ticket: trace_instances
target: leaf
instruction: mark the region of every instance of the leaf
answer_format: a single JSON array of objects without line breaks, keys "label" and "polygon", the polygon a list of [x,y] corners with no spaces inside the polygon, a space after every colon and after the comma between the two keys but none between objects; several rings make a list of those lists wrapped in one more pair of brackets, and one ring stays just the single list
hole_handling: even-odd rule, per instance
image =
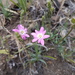
[{"label": "leaf", "polygon": [[56,60],[56,58],[51,56],[43,56],[45,57]]},{"label": "leaf", "polygon": [[17,15],[19,14],[17,12],[7,8],[4,9],[7,11],[13,13]]},{"label": "leaf", "polygon": [[34,62],[38,60],[35,58],[33,58],[29,61]]},{"label": "leaf", "polygon": [[75,61],[71,59],[68,59],[66,60],[72,63],[75,63]]},{"label": "leaf", "polygon": [[4,7],[2,3],[2,0],[0,0],[0,6],[3,7]]},{"label": "leaf", "polygon": [[40,61],[46,65],[47,65],[45,61],[41,59],[38,60]]},{"label": "leaf", "polygon": [[17,55],[10,55],[10,59],[11,57],[12,59],[17,57]]},{"label": "leaf", "polygon": [[18,53],[22,52],[24,49],[20,49],[17,53],[16,51],[15,54]]},{"label": "leaf", "polygon": [[0,54],[7,54],[8,56],[8,53],[9,55],[8,50],[0,50]]}]

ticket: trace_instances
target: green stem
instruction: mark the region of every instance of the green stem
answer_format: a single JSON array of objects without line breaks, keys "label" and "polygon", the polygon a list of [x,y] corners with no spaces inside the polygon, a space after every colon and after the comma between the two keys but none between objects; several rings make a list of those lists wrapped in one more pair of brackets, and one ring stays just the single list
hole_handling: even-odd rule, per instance
[{"label": "green stem", "polygon": [[75,25],[73,25],[70,30],[66,35],[66,36],[61,39],[57,44],[61,43],[70,33],[75,27]]}]

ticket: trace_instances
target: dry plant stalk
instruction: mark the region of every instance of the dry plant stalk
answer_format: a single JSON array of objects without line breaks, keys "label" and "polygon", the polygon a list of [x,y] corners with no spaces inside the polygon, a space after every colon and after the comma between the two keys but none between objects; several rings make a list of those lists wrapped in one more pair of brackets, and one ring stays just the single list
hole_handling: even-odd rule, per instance
[{"label": "dry plant stalk", "polygon": [[59,16],[58,16],[62,8],[65,1],[66,0],[62,0],[62,2],[58,12],[57,13],[56,18],[55,16],[55,20],[57,20]]},{"label": "dry plant stalk", "polygon": [[75,27],[75,25],[72,25],[71,29],[70,30],[66,35],[66,36],[63,37],[58,43],[58,44],[62,42],[71,32]]}]

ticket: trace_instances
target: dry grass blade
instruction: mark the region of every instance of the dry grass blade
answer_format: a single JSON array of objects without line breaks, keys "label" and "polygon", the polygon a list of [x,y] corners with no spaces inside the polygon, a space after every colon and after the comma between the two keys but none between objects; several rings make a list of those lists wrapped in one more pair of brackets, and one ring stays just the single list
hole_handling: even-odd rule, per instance
[{"label": "dry grass blade", "polygon": [[13,13],[17,15],[19,14],[17,12],[10,9],[5,8],[6,11]]}]

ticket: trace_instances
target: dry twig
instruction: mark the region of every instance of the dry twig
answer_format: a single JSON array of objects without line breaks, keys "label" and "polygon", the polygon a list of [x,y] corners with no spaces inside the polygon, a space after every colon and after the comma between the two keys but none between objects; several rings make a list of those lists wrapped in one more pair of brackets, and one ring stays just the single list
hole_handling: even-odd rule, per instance
[{"label": "dry twig", "polygon": [[57,20],[59,16],[58,16],[62,8],[65,1],[66,0],[62,0],[62,2],[58,12],[57,13],[56,18],[55,16],[55,20]]}]

